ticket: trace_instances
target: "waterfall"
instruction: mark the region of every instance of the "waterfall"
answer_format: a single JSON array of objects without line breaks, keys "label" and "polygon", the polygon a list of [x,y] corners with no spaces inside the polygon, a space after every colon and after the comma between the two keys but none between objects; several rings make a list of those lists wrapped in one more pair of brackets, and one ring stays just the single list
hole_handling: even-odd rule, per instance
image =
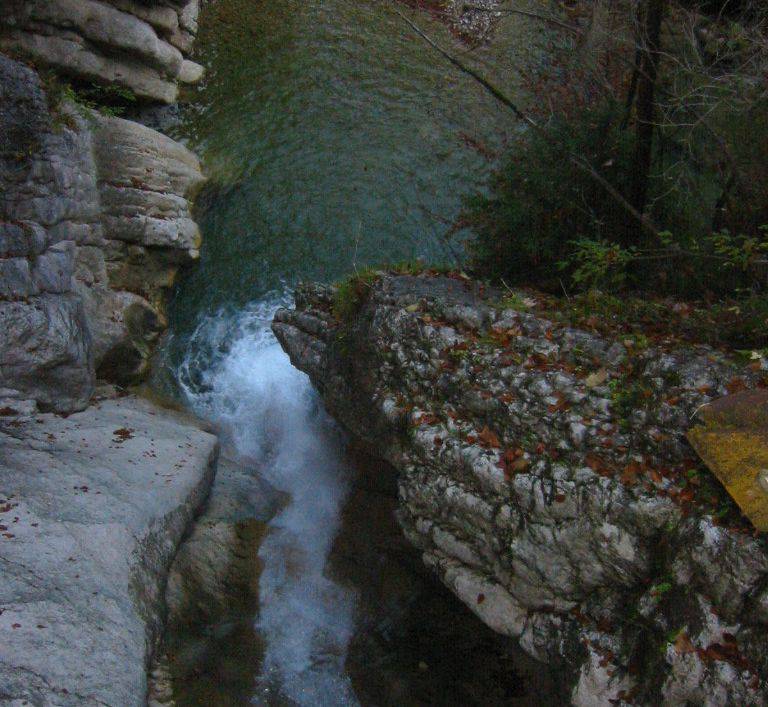
[{"label": "waterfall", "polygon": [[263,566],[260,583],[260,609],[255,625],[266,646],[261,667],[255,666],[254,703],[314,705],[321,704],[348,705],[358,704],[344,670],[347,644],[353,631],[355,593],[334,583],[324,573],[348,487],[350,471],[344,461],[342,435],[323,409],[306,376],[294,368],[271,333],[270,323],[276,308],[291,303],[287,293],[272,293],[239,311],[223,310],[203,318],[192,335],[175,375],[193,412],[217,425],[226,453],[251,468],[288,497],[287,503],[272,521],[258,554]]}]

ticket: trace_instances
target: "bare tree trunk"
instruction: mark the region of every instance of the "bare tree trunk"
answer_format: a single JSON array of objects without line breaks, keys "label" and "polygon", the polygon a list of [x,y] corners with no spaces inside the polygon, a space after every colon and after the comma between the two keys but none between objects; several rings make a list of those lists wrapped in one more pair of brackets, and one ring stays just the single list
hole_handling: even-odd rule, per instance
[{"label": "bare tree trunk", "polygon": [[628,126],[637,91],[637,86],[638,82],[641,58],[642,58],[640,47],[638,45],[635,51],[635,56],[631,78],[625,102],[625,112],[621,124],[621,130],[624,131]]},{"label": "bare tree trunk", "polygon": [[640,19],[641,35],[638,42],[641,48],[636,101],[636,144],[634,178],[631,202],[639,213],[645,213],[648,197],[648,189],[652,158],[656,115],[655,96],[658,71],[661,26],[667,0],[645,0],[643,17]]}]

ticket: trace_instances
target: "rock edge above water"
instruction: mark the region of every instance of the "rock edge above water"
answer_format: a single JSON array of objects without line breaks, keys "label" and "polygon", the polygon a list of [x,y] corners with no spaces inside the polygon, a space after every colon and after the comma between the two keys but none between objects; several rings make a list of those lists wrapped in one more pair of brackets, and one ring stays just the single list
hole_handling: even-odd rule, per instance
[{"label": "rock edge above water", "polygon": [[272,328],[295,365],[310,375],[331,413],[356,437],[399,470],[400,525],[445,584],[493,629],[516,637],[530,654],[563,670],[575,704],[736,704],[765,704],[768,549],[746,526],[728,527],[713,516],[706,479],[684,435],[697,408],[728,391],[736,379],[746,388],[757,384],[756,376],[709,347],[635,349],[630,342],[610,341],[588,332],[554,324],[530,310],[506,309],[483,296],[479,287],[462,279],[381,275],[363,286],[354,312],[341,322],[334,314],[334,289],[308,285],[297,290],[295,311],[279,310]]},{"label": "rock edge above water", "polygon": [[218,451],[217,438],[199,428],[189,417],[166,411],[140,398],[129,397],[103,401],[68,417],[37,415],[0,418],[0,633],[0,705],[144,705],[147,691],[146,668],[160,631],[166,574],[183,533],[207,495],[213,479]]}]

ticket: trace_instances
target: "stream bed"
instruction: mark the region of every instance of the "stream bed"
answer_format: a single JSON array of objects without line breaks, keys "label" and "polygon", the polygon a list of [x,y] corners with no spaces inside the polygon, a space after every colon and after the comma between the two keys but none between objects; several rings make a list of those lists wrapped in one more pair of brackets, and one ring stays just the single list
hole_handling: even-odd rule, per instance
[{"label": "stream bed", "polygon": [[[207,69],[206,81],[188,96],[173,134],[201,155],[210,180],[198,198],[196,215],[204,236],[200,264],[181,279],[170,309],[170,329],[157,380],[171,381],[187,406],[214,426],[222,439],[222,485],[230,475],[253,479],[261,499],[244,501],[251,515],[233,505],[226,513],[240,543],[238,562],[248,565],[242,600],[218,613],[176,618],[163,644],[176,705],[539,704],[551,688],[548,678],[510,641],[492,633],[421,568],[418,554],[406,545],[394,522],[396,491],[392,472],[351,445],[325,412],[306,376],[293,368],[268,329],[275,308],[291,304],[291,288],[299,279],[335,280],[369,264],[417,259],[430,263],[456,263],[461,257],[461,235],[447,237],[465,195],[482,188],[507,137],[517,129],[509,112],[417,38],[388,3],[371,0],[210,0],[203,5],[196,57]],[[427,13],[411,13],[422,27],[517,96],[514,71],[494,72],[502,58],[513,56],[520,65],[533,60],[539,35],[524,22],[502,24],[492,45],[470,51]],[[201,524],[221,521],[216,487]]]}]

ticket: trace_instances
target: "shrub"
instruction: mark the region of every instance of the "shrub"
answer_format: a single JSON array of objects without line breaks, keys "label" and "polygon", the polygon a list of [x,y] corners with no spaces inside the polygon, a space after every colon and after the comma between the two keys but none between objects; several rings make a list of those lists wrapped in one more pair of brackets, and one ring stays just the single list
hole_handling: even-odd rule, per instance
[{"label": "shrub", "polygon": [[768,221],[768,203],[757,195],[768,188],[768,171],[763,160],[768,124],[763,131],[757,120],[749,131],[737,115],[723,128],[745,174],[736,186],[722,171],[721,158],[711,144],[700,144],[701,156],[685,153],[687,147],[676,143],[673,135],[659,135],[650,182],[649,217],[663,230],[656,241],[639,240],[636,220],[592,177],[572,163],[572,156],[584,156],[621,194],[630,194],[634,157],[633,132],[622,129],[621,110],[613,103],[598,109],[588,109],[568,120],[554,120],[545,132],[530,131],[521,137],[491,183],[490,193],[469,199],[464,216],[476,236],[467,244],[476,273],[513,284],[533,284],[548,291],[597,288],[608,292],[625,288],[691,297],[754,294],[766,291],[768,239],[762,225]]},{"label": "shrub", "polygon": [[513,146],[505,163],[492,180],[490,194],[477,196],[467,202],[465,217],[476,236],[468,245],[474,265],[482,274],[497,278],[508,278],[515,282],[536,282],[540,287],[556,283],[561,274],[556,263],[561,261],[571,242],[586,238],[616,242],[626,241],[629,227],[625,210],[605,195],[603,188],[570,161],[570,154],[586,156],[619,189],[626,188],[626,170],[620,167],[629,163],[632,148],[630,136],[617,128],[618,107],[609,106],[599,111],[586,111],[580,115],[578,126],[564,119],[553,119],[545,134],[531,131],[521,136]]}]

